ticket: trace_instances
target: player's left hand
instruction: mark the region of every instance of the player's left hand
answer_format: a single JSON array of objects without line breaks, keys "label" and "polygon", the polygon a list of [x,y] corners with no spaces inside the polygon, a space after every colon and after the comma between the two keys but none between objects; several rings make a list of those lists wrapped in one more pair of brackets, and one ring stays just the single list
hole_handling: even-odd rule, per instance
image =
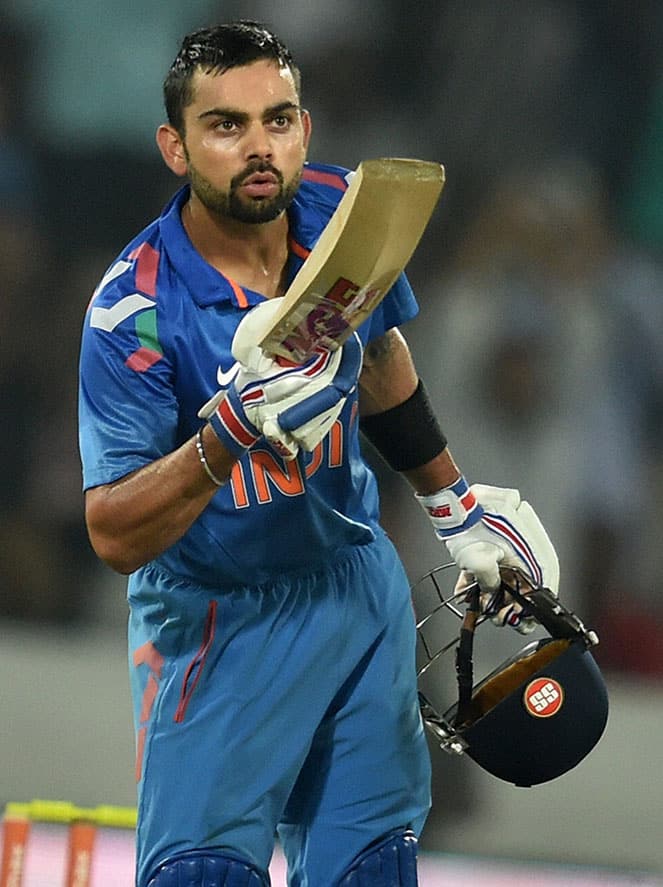
[{"label": "player's left hand", "polygon": [[[535,629],[537,623],[535,619],[523,611],[523,607],[509,592],[509,587],[516,587],[521,594],[525,595],[531,591],[533,587],[518,569],[500,567],[501,585],[494,591],[480,591],[479,597],[480,611],[481,615],[488,617],[493,624],[499,627],[509,626],[525,636]],[[466,601],[469,590],[475,587],[477,583],[474,574],[467,571],[461,571],[454,588],[454,599],[458,602]]]},{"label": "player's left hand", "polygon": [[531,579],[534,585],[547,587],[557,596],[559,583],[559,565],[554,547],[532,506],[521,499],[519,491],[478,484],[468,487],[463,477],[455,485],[430,496],[417,496],[418,500],[429,514],[438,535],[445,543],[452,557],[462,571],[457,590],[469,581],[477,581],[481,589],[481,608],[497,625],[509,625],[526,634],[533,626],[532,620],[523,618],[521,606],[502,594],[500,568],[515,567]]}]

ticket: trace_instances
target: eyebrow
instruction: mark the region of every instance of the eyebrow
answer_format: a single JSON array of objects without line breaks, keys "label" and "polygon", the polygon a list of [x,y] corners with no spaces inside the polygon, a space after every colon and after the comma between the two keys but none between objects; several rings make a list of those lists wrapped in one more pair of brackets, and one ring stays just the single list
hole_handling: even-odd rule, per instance
[{"label": "eyebrow", "polygon": [[[199,121],[209,117],[223,117],[240,122],[248,120],[250,115],[244,111],[237,109],[229,108],[215,107],[202,112],[198,116]],[[269,119],[285,111],[290,110],[301,111],[301,106],[294,102],[287,100],[269,107],[265,109],[261,115],[262,119]]]}]

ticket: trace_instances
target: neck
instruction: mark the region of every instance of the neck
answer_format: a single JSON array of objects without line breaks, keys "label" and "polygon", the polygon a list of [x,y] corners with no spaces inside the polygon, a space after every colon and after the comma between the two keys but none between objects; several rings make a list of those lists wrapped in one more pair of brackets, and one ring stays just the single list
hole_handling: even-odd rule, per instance
[{"label": "neck", "polygon": [[288,218],[285,212],[272,221],[258,224],[249,224],[216,216],[191,196],[181,211],[182,223],[194,247],[211,266],[240,285],[258,292],[268,297],[282,295],[284,272],[288,257]]}]

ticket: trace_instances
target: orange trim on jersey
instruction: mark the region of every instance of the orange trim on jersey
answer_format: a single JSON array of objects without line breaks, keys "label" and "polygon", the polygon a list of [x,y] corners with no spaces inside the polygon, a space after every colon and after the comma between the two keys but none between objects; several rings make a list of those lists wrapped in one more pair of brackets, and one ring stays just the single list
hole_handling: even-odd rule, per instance
[{"label": "orange trim on jersey", "polygon": [[289,238],[289,247],[291,251],[297,256],[302,259],[307,259],[311,251],[305,247],[296,242],[293,238]]},{"label": "orange trim on jersey", "polygon": [[228,282],[232,288],[239,308],[247,308],[249,303],[247,298],[242,288],[232,279],[227,277]]},{"label": "orange trim on jersey", "polygon": [[328,435],[329,443],[329,461],[328,463],[330,468],[341,467],[343,459],[343,427],[340,421],[336,420],[332,426]]},{"label": "orange trim on jersey", "polygon": [[133,663],[136,667],[142,664],[147,664],[151,671],[159,678],[164,662],[164,658],[156,648],[152,642],[148,641],[133,652]]},{"label": "orange trim on jersey", "polygon": [[[151,673],[148,678],[141,702],[140,723],[144,725],[149,721],[159,688],[158,683],[164,663],[164,659],[152,642],[148,641],[135,650],[132,657],[133,665],[137,667],[143,664],[147,665]],[[135,774],[136,782],[140,781],[142,774],[142,764],[147,730],[147,726],[141,726],[137,732],[136,747]]]}]

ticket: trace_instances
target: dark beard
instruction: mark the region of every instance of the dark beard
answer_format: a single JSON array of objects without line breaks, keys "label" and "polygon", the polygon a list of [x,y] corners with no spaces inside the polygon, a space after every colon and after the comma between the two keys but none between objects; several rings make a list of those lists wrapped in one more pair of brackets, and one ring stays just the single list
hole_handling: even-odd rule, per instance
[{"label": "dark beard", "polygon": [[[204,206],[217,216],[248,224],[260,224],[272,221],[289,207],[297,192],[301,178],[300,170],[289,182],[285,184],[282,173],[267,163],[252,164],[232,179],[227,193],[214,188],[208,180],[199,175],[190,162],[188,172],[192,190]],[[256,172],[268,172],[277,178],[280,190],[273,198],[248,199],[240,197],[240,186],[246,178]]]}]

